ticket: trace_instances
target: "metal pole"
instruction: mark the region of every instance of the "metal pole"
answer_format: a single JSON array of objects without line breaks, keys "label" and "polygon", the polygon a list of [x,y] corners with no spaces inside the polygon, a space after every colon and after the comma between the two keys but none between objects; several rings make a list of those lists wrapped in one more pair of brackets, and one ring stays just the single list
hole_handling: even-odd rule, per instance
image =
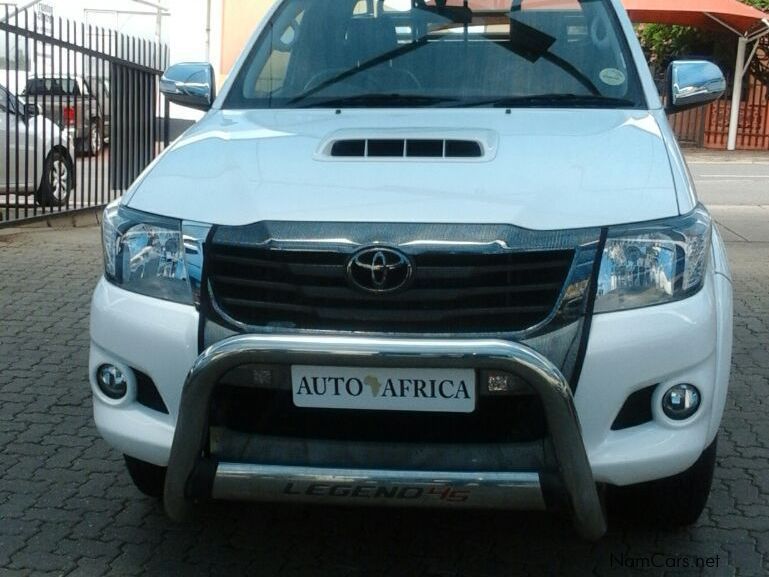
[{"label": "metal pole", "polygon": [[7,9],[6,12],[0,19],[0,22],[4,22],[22,12],[28,9],[33,7],[44,0],[33,0],[25,4],[20,7],[17,7],[15,11],[9,14]]},{"label": "metal pole", "polygon": [[162,11],[159,6],[157,10],[156,21],[156,34],[158,43],[162,42]]},{"label": "metal pole", "polygon": [[730,120],[728,136],[727,150],[732,151],[736,150],[739,122],[739,116],[742,93],[742,87],[745,70],[745,59],[748,40],[746,36],[740,36],[738,40],[738,47],[735,68]]},{"label": "metal pole", "polygon": [[165,6],[163,2],[148,0],[132,0],[133,2],[149,6],[161,11],[166,12]]},{"label": "metal pole", "polygon": [[[93,9],[87,8],[83,10],[86,16],[86,17],[91,14],[111,14],[116,16],[121,15],[155,16],[156,12],[151,11],[131,10],[119,10],[97,9]],[[163,13],[164,16],[169,14]]]},{"label": "metal pole", "polygon": [[156,33],[158,42],[162,42],[162,17],[170,15],[168,10],[167,10],[162,2],[149,0],[132,0],[133,2],[155,8],[157,12],[156,21]]},{"label": "metal pole", "polygon": [[211,62],[211,14],[212,4],[211,0],[207,0],[206,11],[206,40],[205,55],[206,53],[205,62]]}]

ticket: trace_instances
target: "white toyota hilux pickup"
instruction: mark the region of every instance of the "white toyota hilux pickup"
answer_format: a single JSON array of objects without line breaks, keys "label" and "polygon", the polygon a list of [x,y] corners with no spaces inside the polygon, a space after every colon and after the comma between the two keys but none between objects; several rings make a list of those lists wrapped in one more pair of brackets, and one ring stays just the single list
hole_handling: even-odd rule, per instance
[{"label": "white toyota hilux pickup", "polygon": [[597,540],[606,530],[607,505],[661,524],[685,525],[698,519],[709,494],[729,378],[732,340],[732,285],[723,243],[697,195],[665,114],[710,102],[726,89],[720,69],[702,60],[673,62],[661,99],[629,19],[618,0],[280,0],[265,16],[217,97],[211,66],[186,63],[169,68],[160,87],[170,101],[206,110],[206,116],[167,149],[103,215],[105,271],[92,300],[90,370],[96,425],[105,439],[122,453],[138,489],[161,497],[172,519],[185,519],[203,499],[293,500],[307,502],[553,510],[569,515],[581,536]]}]

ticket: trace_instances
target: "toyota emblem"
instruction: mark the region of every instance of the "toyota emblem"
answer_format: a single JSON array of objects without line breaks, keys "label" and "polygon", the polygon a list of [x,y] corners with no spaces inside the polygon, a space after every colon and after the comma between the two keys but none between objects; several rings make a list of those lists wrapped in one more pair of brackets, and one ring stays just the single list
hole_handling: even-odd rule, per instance
[{"label": "toyota emblem", "polygon": [[347,272],[350,282],[356,287],[366,292],[379,294],[395,292],[405,287],[412,275],[413,267],[408,257],[399,251],[394,249],[378,247],[373,247],[361,251],[352,256],[348,263]]}]

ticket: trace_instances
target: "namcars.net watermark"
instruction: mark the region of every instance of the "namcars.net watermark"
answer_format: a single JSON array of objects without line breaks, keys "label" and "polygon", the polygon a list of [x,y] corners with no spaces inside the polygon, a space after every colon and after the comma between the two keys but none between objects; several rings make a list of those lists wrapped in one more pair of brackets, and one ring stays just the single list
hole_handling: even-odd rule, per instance
[{"label": "namcars.net watermark", "polygon": [[656,554],[636,556],[624,553],[618,554],[611,553],[610,556],[610,564],[611,568],[637,569],[707,569],[720,567],[724,561],[721,555],[708,556]]}]

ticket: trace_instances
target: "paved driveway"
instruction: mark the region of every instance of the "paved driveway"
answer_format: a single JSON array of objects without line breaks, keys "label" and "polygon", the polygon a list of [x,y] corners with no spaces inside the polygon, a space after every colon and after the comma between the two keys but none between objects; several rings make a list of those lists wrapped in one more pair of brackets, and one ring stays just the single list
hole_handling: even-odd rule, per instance
[{"label": "paved driveway", "polygon": [[[769,243],[749,242],[735,231],[729,245],[737,285],[735,370],[719,450],[717,478],[707,511],[697,526],[680,532],[657,532],[629,527],[615,520],[606,539],[592,546],[576,539],[568,523],[544,514],[495,514],[217,504],[205,508],[201,520],[187,526],[168,523],[158,503],[139,494],[129,482],[120,457],[99,438],[92,423],[89,392],[86,382],[89,297],[102,265],[97,228],[16,232],[0,231],[0,575],[225,575],[449,577],[533,575],[766,575],[769,571],[769,351]],[[734,227],[767,225],[761,210],[753,210]],[[697,560],[717,566],[703,571],[693,567]]]}]

